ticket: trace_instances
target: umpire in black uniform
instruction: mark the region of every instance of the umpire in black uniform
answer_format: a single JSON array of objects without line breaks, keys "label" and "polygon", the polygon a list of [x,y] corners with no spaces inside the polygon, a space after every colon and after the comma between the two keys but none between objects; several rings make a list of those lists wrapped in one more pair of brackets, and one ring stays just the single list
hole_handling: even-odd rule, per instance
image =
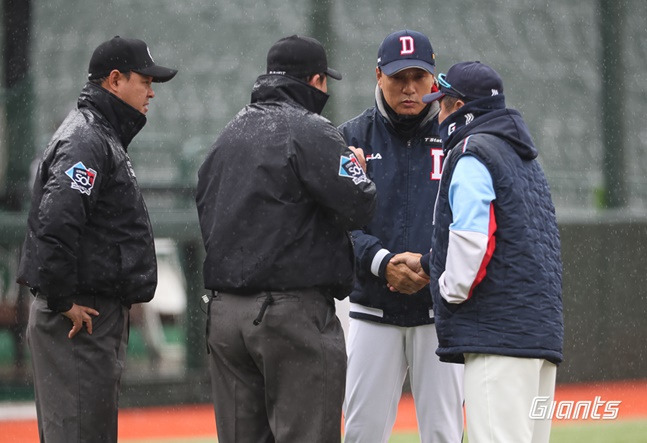
[{"label": "umpire in black uniform", "polygon": [[26,234],[17,282],[30,287],[36,297],[31,306],[27,333],[32,359],[40,441],[50,443],[92,442],[117,442],[118,391],[128,337],[129,308],[132,304],[152,300],[157,282],[157,270],[151,225],[127,151],[128,145],[145,123],[149,102],[154,96],[151,82],[166,82],[178,72],[155,64],[145,42],[118,36],[99,45],[93,53],[89,67],[89,81],[81,92],[76,109],[72,110],[54,135],[44,153],[36,174]]},{"label": "umpire in black uniform", "polygon": [[343,330],[335,313],[334,298],[343,299],[350,293],[353,280],[353,251],[348,231],[366,224],[374,212],[376,187],[362,169],[363,151],[348,149],[336,127],[319,115],[327,101],[327,78],[341,79],[340,73],[328,67],[324,48],[314,39],[295,35],[280,40],[268,51],[266,75],[261,75],[254,85],[251,102],[224,128],[199,171],[197,204],[206,253],[204,265],[205,287],[211,290],[208,344],[219,442],[339,442],[346,364]]}]

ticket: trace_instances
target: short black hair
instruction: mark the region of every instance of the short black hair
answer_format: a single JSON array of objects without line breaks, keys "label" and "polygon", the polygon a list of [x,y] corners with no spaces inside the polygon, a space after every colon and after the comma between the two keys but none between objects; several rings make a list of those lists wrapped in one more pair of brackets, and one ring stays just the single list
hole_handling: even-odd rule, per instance
[{"label": "short black hair", "polygon": [[444,105],[447,107],[453,107],[455,103],[459,100],[463,100],[461,101],[465,102],[469,101],[462,98],[461,98],[448,95],[444,95],[439,101],[443,101],[447,104]]}]

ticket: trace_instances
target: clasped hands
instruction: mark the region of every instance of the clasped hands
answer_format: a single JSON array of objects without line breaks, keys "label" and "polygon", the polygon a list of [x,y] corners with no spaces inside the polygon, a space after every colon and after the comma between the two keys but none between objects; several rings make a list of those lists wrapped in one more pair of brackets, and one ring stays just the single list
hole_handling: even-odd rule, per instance
[{"label": "clasped hands", "polygon": [[421,254],[409,252],[403,252],[392,257],[386,267],[385,274],[387,285],[392,292],[399,292],[405,294],[413,294],[419,291],[430,282],[429,277],[423,270],[420,262]]}]

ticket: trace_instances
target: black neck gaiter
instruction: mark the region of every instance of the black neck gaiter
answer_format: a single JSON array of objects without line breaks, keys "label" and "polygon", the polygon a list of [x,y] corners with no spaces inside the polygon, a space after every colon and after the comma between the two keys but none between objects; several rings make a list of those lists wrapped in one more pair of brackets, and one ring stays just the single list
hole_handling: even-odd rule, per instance
[{"label": "black neck gaiter", "polygon": [[396,113],[389,105],[385,99],[382,91],[380,91],[383,104],[387,114],[390,120],[397,132],[407,139],[410,139],[418,129],[420,124],[428,114],[431,104],[427,104],[419,114],[415,115],[401,115]]}]

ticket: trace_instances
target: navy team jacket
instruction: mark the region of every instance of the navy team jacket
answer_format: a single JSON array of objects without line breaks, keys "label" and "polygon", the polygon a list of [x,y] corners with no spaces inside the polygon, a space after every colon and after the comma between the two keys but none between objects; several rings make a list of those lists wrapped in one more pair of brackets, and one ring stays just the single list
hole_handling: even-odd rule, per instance
[{"label": "navy team jacket", "polygon": [[403,138],[395,129],[389,120],[383,106],[381,95],[376,88],[376,105],[339,127],[347,143],[363,149],[367,159],[367,174],[377,187],[377,208],[372,220],[360,230],[353,231],[352,235],[356,257],[356,279],[350,297],[351,302],[350,317],[401,326],[414,326],[433,323],[432,301],[427,287],[412,295],[391,292],[387,287],[384,271],[389,260],[394,254],[406,251],[424,253],[429,252],[432,232],[432,216],[442,165],[443,155],[437,120],[438,106],[434,104],[414,135],[409,139]]}]

